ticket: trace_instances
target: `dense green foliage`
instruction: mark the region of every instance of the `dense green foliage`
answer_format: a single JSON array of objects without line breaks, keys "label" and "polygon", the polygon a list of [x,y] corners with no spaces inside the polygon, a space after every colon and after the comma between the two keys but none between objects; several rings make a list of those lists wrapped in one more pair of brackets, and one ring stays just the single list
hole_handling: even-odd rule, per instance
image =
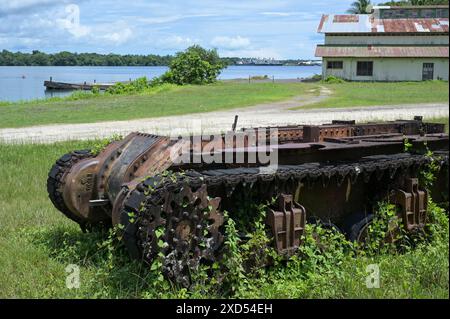
[{"label": "dense green foliage", "polygon": [[106,95],[110,94],[115,95],[132,94],[136,93],[140,93],[154,86],[151,81],[150,81],[145,77],[141,77],[129,82],[124,83],[120,82],[119,82],[108,88],[105,92]]},{"label": "dense green foliage", "polygon": [[[436,5],[448,5],[450,1],[446,0],[401,0],[397,1],[389,1],[377,4],[381,6],[383,5],[388,6],[413,6]],[[348,13],[357,14],[367,14],[367,7],[372,4],[370,0],[357,0],[351,4],[351,8],[347,10]]]},{"label": "dense green foliage", "polygon": [[32,53],[12,52],[5,50],[0,52],[0,65],[9,66],[168,66],[173,57],[168,55],[162,56],[152,54],[146,55],[127,55],[109,54],[87,53],[73,53],[65,51],[53,54],[49,54],[34,50]]},{"label": "dense green foliage", "polygon": [[343,79],[332,75],[328,76],[324,79],[320,81],[322,81],[322,83],[331,84],[337,84],[347,82]]},{"label": "dense green foliage", "polygon": [[416,6],[425,5],[448,5],[450,1],[446,0],[403,0],[401,1],[390,1],[378,4],[380,5],[397,6],[407,6],[412,5]]},{"label": "dense green foliage", "polygon": [[206,84],[215,82],[221,71],[226,65],[220,58],[215,49],[211,50],[207,50],[199,46],[194,45],[182,52],[177,53],[175,57],[170,64],[170,69],[161,77],[161,81],[180,85],[191,84]]},{"label": "dense green foliage", "polygon": [[[71,142],[47,145],[0,145],[0,179],[8,186],[0,189],[0,287],[0,298],[213,298],[226,297],[249,298],[449,298],[449,256],[448,217],[445,211],[430,202],[429,219],[433,222],[426,237],[411,244],[388,246],[378,251],[377,246],[386,228],[386,218],[391,216],[392,208],[383,203],[379,221],[372,228],[371,246],[364,250],[347,240],[340,234],[317,225],[308,224],[302,247],[298,254],[286,262],[278,259],[269,246],[264,229],[264,206],[255,207],[251,222],[254,227],[245,230],[248,240],[244,242],[238,234],[243,230],[236,212],[229,212],[226,221],[226,257],[222,262],[200,268],[194,275],[194,285],[188,290],[172,284],[161,276],[161,259],[156,258],[151,266],[130,260],[116,231],[82,233],[78,227],[54,208],[47,197],[45,186],[46,176],[53,162],[63,154],[71,150],[89,148],[98,142]],[[69,264],[80,265],[81,284],[79,289],[67,289],[65,268]],[[380,267],[381,285],[378,289],[366,288],[367,265],[376,264]],[[268,261],[270,265],[266,267],[259,267]]]}]

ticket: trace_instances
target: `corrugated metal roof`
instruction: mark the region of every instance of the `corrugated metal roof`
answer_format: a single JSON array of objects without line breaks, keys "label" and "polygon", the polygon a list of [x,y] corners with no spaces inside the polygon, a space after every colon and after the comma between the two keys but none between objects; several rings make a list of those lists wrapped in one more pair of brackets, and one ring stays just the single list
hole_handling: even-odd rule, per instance
[{"label": "corrugated metal roof", "polygon": [[358,15],[350,14],[348,15],[335,15],[333,21],[333,23],[345,23],[350,22],[355,23],[359,22],[359,17]]},{"label": "corrugated metal roof", "polygon": [[329,33],[351,33],[355,32],[362,33],[367,33],[371,32],[371,23],[369,19],[372,16],[368,15],[352,15],[356,17],[356,18],[352,20],[348,19],[348,15],[323,15],[319,27],[318,32]]},{"label": "corrugated metal roof", "polygon": [[385,32],[391,33],[396,32],[434,32],[448,32],[448,19],[441,18],[443,19],[380,19],[373,21],[378,25],[383,25]]},{"label": "corrugated metal roof", "polygon": [[362,47],[340,46],[318,46],[315,53],[316,57],[391,57],[402,57],[406,58],[411,57],[424,57],[429,58],[434,57],[449,58],[449,47],[430,47],[408,46],[366,46]]},{"label": "corrugated metal roof", "polygon": [[326,33],[415,33],[432,32],[449,33],[449,18],[430,18],[386,19],[376,19],[371,15],[323,15],[317,32]]}]

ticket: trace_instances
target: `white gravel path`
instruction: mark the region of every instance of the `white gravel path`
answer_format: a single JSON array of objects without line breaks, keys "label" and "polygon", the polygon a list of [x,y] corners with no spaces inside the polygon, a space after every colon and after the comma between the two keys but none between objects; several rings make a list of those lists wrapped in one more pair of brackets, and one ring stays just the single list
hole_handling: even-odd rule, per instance
[{"label": "white gravel path", "polygon": [[333,120],[356,120],[357,122],[379,120],[412,119],[415,115],[422,116],[426,119],[449,116],[449,103],[443,103],[361,107],[326,109],[288,110],[290,108],[316,102],[327,97],[330,92],[323,90],[319,96],[311,97],[297,97],[287,101],[258,105],[248,108],[197,114],[125,121],[118,121],[82,124],[68,124],[37,126],[21,128],[12,128],[0,129],[0,143],[48,143],[69,140],[82,140],[99,138],[111,136],[115,133],[125,135],[133,131],[138,131],[162,135],[170,135],[174,136],[191,133],[199,133],[200,129],[207,133],[221,132],[230,130],[235,116],[239,114],[238,127],[247,127],[298,124],[318,124],[327,123]]}]

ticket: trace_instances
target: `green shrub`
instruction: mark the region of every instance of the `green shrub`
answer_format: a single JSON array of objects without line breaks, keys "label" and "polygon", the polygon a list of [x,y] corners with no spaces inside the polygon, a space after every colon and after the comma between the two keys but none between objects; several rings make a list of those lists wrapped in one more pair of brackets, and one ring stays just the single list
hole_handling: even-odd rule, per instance
[{"label": "green shrub", "polygon": [[145,90],[151,87],[151,84],[146,77],[142,77],[126,83],[124,83],[120,82],[115,84],[106,90],[106,94],[118,95],[123,94],[130,94],[143,92]]},{"label": "green shrub", "polygon": [[204,84],[216,82],[217,77],[225,66],[225,64],[219,57],[216,50],[207,50],[199,46],[195,45],[188,48],[186,51],[177,53],[170,65],[170,70],[161,76],[161,81],[180,85],[189,84]]},{"label": "green shrub", "polygon": [[328,76],[324,79],[322,81],[323,83],[330,84],[338,84],[347,82],[343,79],[335,76],[329,75],[331,76]]},{"label": "green shrub", "polygon": [[96,96],[93,92],[89,91],[77,90],[73,92],[70,95],[63,99],[65,99],[74,101],[78,100],[92,98]]},{"label": "green shrub", "polygon": [[265,80],[269,79],[269,76],[267,75],[259,75],[255,76],[251,76],[250,79],[253,80]]},{"label": "green shrub", "polygon": [[100,89],[98,85],[94,85],[91,90],[92,94],[97,95],[100,93]]},{"label": "green shrub", "polygon": [[122,138],[124,137],[119,134],[115,134],[110,137],[98,141],[94,144],[93,145],[91,149],[91,153],[95,156],[96,156],[102,151],[110,144],[115,141],[118,141],[124,139]]}]

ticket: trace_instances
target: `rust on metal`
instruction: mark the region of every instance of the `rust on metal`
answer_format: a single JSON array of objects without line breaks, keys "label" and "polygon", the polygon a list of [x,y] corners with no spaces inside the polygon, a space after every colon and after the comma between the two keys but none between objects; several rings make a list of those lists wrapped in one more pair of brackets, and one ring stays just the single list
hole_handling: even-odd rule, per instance
[{"label": "rust on metal", "polygon": [[444,34],[449,32],[449,18],[406,18],[402,19],[396,18],[378,18],[373,15],[332,15],[323,15],[318,28],[318,33],[340,34],[354,34],[389,34],[411,34],[413,33],[418,34],[429,33]]},{"label": "rust on metal", "polygon": [[[429,164],[430,158],[424,154],[430,149],[440,155],[436,162],[440,169],[433,190],[434,200],[449,201],[440,194],[448,193],[448,159],[449,139],[443,124],[423,122],[421,116],[410,120],[358,124],[353,121],[334,121],[328,124],[246,128],[212,136],[190,136],[173,139],[168,137],[135,132],[109,145],[98,154],[92,154],[88,150],[71,152],[61,157],[50,170],[47,185],[49,196],[56,208],[85,229],[95,226],[122,225],[123,239],[130,256],[149,262],[158,254],[164,254],[164,274],[183,285],[188,285],[190,274],[203,262],[212,263],[222,257],[224,240],[225,210],[231,218],[241,218],[244,213],[249,221],[256,217],[251,209],[242,212],[245,203],[267,206],[273,198],[277,198],[277,205],[268,207],[266,221],[276,249],[281,255],[289,255],[299,248],[307,217],[335,226],[350,236],[344,226],[356,216],[364,212],[376,214],[377,203],[393,192],[391,200],[402,208],[402,218],[407,230],[412,231],[423,228],[426,222],[427,194],[417,183],[419,172]],[[414,152],[405,152],[405,139],[411,144]],[[262,161],[273,155],[277,155],[274,163]],[[158,244],[160,239],[168,244],[162,247]]]},{"label": "rust on metal", "polygon": [[403,189],[396,189],[391,199],[392,203],[396,204],[400,208],[400,212],[404,226],[407,231],[413,231],[423,229],[427,219],[427,191],[419,189],[419,183],[417,178],[409,178],[405,180],[405,185]]},{"label": "rust on metal", "polygon": [[357,15],[347,14],[349,15],[334,15],[333,22],[334,23],[346,23],[350,22],[351,23],[355,23],[359,22],[359,16]]},{"label": "rust on metal", "polygon": [[321,32],[322,29],[325,23],[327,23],[328,19],[329,19],[329,15],[322,15],[317,31],[317,32]]},{"label": "rust on metal", "polygon": [[277,201],[275,209],[269,209],[267,213],[267,218],[266,222],[272,231],[276,249],[281,255],[290,255],[296,251],[300,244],[301,238],[304,233],[306,218],[306,211],[304,207],[293,201],[293,196],[291,195],[281,194]]},{"label": "rust on metal", "polygon": [[417,33],[424,32],[445,33],[449,33],[449,22],[448,18],[429,18],[427,19],[423,18],[421,19],[417,18],[413,19],[409,18],[410,19],[376,19],[374,23],[377,25],[382,25],[384,28],[384,32],[391,33]]}]

